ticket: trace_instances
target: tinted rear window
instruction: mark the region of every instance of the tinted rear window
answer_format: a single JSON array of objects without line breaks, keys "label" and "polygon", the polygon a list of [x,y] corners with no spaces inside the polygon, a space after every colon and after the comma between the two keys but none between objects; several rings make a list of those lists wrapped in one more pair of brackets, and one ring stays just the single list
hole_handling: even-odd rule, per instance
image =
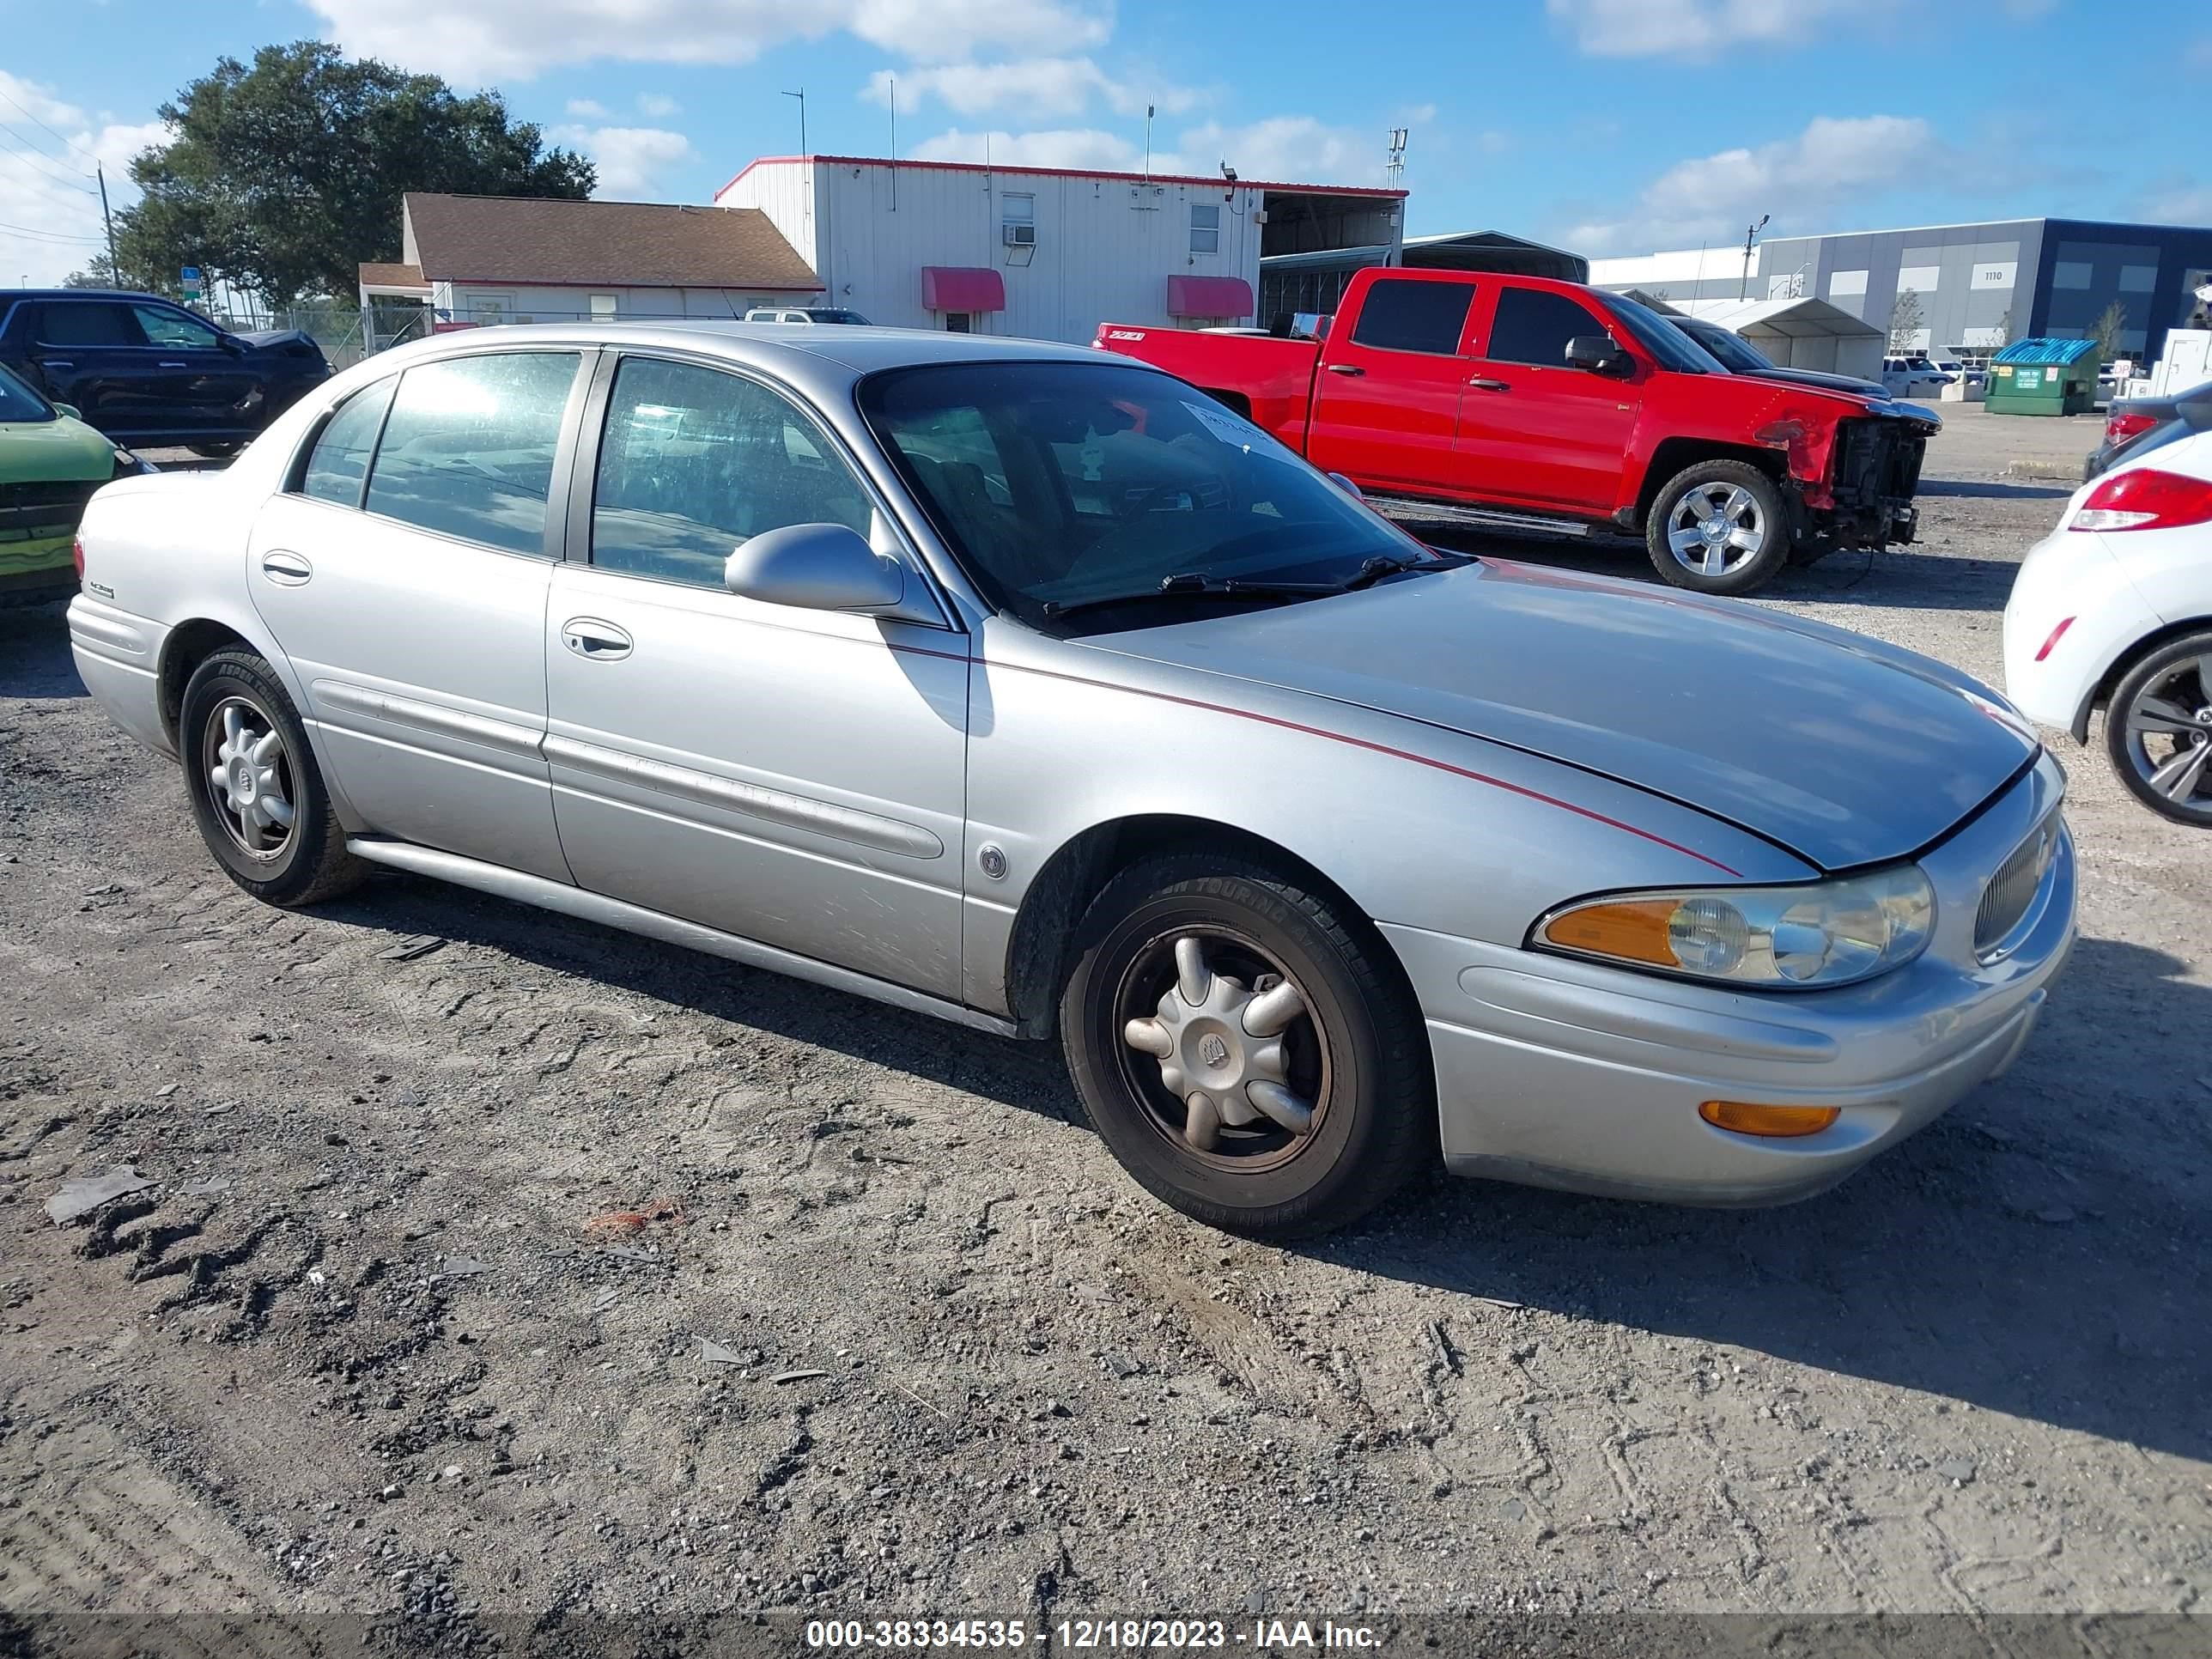
[{"label": "tinted rear window", "polygon": [[1387,279],[1376,282],[1369,289],[1352,331],[1353,343],[1365,347],[1445,355],[1455,355],[1474,291],[1473,284]]},{"label": "tinted rear window", "polygon": [[128,307],[118,303],[96,302],[50,302],[42,307],[38,337],[45,343],[92,346],[143,346],[147,343]]}]

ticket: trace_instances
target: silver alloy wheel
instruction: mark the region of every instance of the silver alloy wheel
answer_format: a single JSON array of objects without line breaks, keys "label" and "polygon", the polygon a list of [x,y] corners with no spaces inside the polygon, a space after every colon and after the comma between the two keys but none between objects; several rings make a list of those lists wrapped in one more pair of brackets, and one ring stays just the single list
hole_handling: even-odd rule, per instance
[{"label": "silver alloy wheel", "polygon": [[1716,479],[1694,485],[1679,496],[1667,515],[1667,543],[1674,558],[1686,569],[1708,578],[1730,575],[1756,556],[1765,544],[1769,526],[1758,499],[1743,486]]},{"label": "silver alloy wheel", "polygon": [[209,715],[203,734],[203,760],[218,818],[239,848],[257,860],[273,860],[282,855],[289,843],[295,816],[289,761],[281,735],[267,713],[246,697],[226,697]]},{"label": "silver alloy wheel", "polygon": [[[1172,940],[1173,981],[1159,997],[1155,1014],[1127,1018],[1121,1032],[1128,1049],[1158,1060],[1159,1085],[1183,1107],[1180,1139],[1191,1149],[1248,1170],[1284,1161],[1308,1143],[1327,1103],[1327,1073],[1308,1000],[1299,987],[1246,941],[1184,933]],[[1220,954],[1231,954],[1267,969],[1245,978],[1215,967]],[[1302,1047],[1313,1061],[1302,1062],[1293,1047]]]},{"label": "silver alloy wheel", "polygon": [[2151,788],[2176,805],[2194,811],[2212,810],[2212,653],[2175,664],[2167,673],[2143,689],[2126,711],[2126,753],[2138,776]]}]

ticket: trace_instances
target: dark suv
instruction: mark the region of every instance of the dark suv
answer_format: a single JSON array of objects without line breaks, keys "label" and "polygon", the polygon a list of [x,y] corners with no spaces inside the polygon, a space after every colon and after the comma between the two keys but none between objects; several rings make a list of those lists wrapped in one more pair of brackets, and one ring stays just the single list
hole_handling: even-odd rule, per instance
[{"label": "dark suv", "polygon": [[227,333],[207,319],[159,296],[98,289],[0,290],[0,362],[55,402],[73,405],[86,422],[118,443],[137,447],[185,446],[207,453],[222,453],[258,435],[269,421],[331,371],[313,339],[296,331],[250,334]]}]

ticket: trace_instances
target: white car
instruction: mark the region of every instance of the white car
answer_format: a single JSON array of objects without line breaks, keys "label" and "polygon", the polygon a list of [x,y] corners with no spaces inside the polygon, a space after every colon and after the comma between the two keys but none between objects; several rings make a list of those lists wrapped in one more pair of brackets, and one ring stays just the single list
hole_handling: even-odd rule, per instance
[{"label": "white car", "polygon": [[869,320],[860,313],[846,308],[783,307],[755,307],[748,310],[742,319],[745,322],[817,325],[866,325]]},{"label": "white car", "polygon": [[2053,533],[2029,551],[2018,573],[2003,620],[2004,664],[2008,696],[2031,718],[2086,741],[2091,713],[2100,704],[2106,708],[2106,744],[2122,782],[2154,810],[2179,823],[2212,829],[2212,398],[2189,402],[2166,441],[2139,448],[2074,494]]},{"label": "white car", "polygon": [[1942,387],[1952,382],[1959,374],[1947,371],[1924,355],[1891,356],[1884,360],[1881,378],[1883,387],[1895,398],[1939,395]]}]

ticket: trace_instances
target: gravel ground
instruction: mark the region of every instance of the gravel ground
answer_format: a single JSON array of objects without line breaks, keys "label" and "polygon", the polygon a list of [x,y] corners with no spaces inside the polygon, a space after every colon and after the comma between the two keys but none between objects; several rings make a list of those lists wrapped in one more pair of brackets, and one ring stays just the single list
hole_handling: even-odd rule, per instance
[{"label": "gravel ground", "polygon": [[[1498,1619],[1619,1610],[2004,1613],[2192,1609],[2212,1575],[2212,1362],[2208,1360],[2212,883],[2206,847],[2132,805],[2097,757],[2059,738],[2085,870],[2081,945],[2031,1047],[2012,1073],[1832,1194],[1779,1212],[1700,1212],[1442,1182],[1355,1235],[1286,1251],[1206,1232],[1143,1197],[1079,1122],[1057,1056],[395,873],[313,915],[259,908],[219,876],[191,830],[177,774],[118,735],[82,693],[56,607],[0,611],[0,1624],[63,1611],[351,1611],[430,1640],[485,1639],[502,1614],[542,1633],[598,1613],[747,1608],[980,1613],[1357,1612]],[[2029,451],[2078,459],[2094,423],[1991,422],[1972,411],[1933,453],[1919,548],[1790,573],[1764,603],[1874,633],[1995,678],[2009,574],[2065,492],[2006,471]],[[150,1184],[62,1225],[45,1208],[67,1182],[125,1165]]]}]

